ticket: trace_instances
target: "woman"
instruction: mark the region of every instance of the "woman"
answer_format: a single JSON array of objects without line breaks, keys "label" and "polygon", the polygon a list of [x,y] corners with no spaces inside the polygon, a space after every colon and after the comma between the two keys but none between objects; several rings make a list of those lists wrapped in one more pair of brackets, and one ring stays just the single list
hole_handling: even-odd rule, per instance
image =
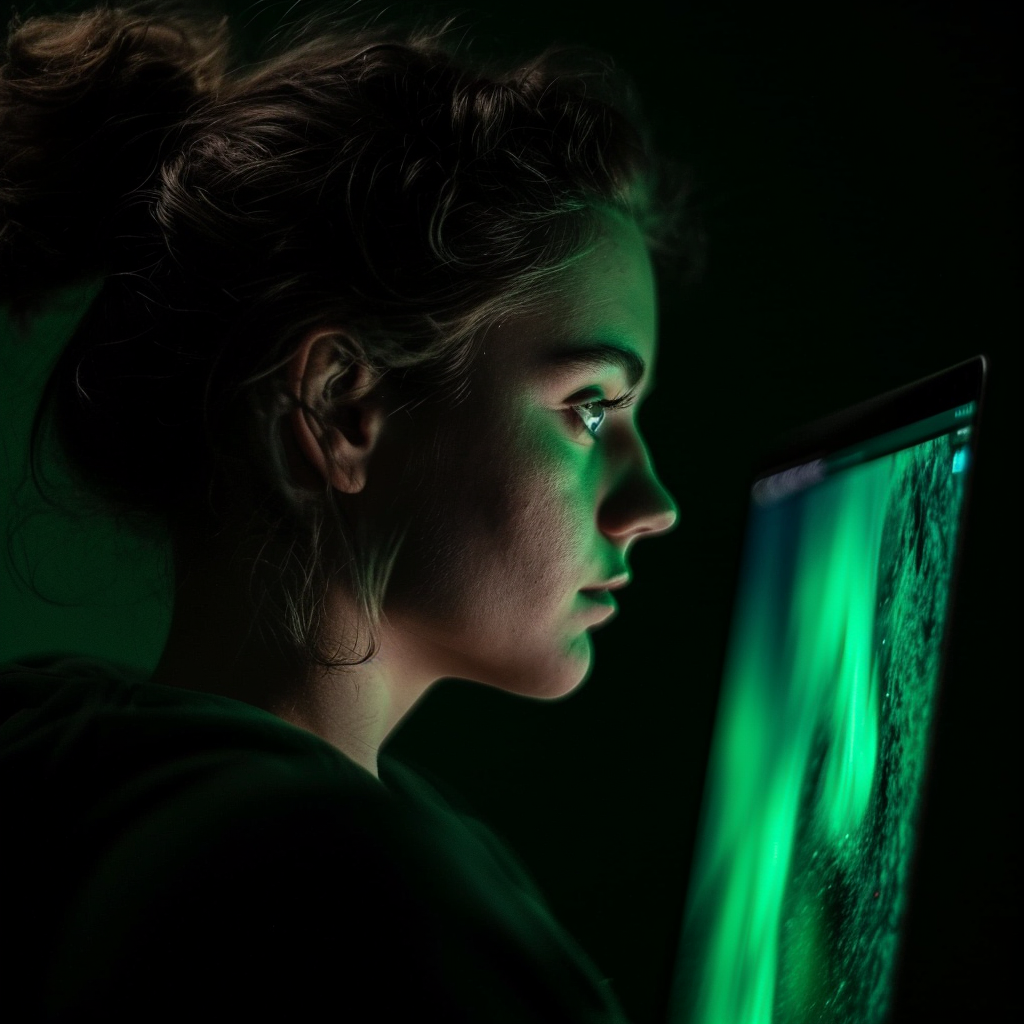
[{"label": "woman", "polygon": [[656,166],[627,95],[606,66],[574,66],[557,50],[510,69],[456,53],[446,27],[406,29],[313,19],[258,65],[231,68],[228,25],[150,5],[14,23],[0,80],[0,299],[22,325],[59,286],[103,278],[102,286],[51,373],[36,423],[34,454],[53,439],[70,472],[106,511],[169,540],[176,572],[172,626],[162,658],[148,681],[81,659],[32,659],[5,672],[1,737],[4,778],[16,780],[6,877],[23,879],[6,919],[18,940],[16,1018],[177,1019],[196,1008],[225,1019],[322,1013],[357,1021],[618,1021],[624,1017],[606,981],[546,912],[541,896],[500,843],[378,750],[436,680],[456,676],[532,697],[562,697],[587,677],[593,656],[589,631],[612,616],[634,541],[670,530],[677,510],[655,475],[635,414],[651,384],[658,326],[651,254],[669,254],[679,203],[662,200]]}]

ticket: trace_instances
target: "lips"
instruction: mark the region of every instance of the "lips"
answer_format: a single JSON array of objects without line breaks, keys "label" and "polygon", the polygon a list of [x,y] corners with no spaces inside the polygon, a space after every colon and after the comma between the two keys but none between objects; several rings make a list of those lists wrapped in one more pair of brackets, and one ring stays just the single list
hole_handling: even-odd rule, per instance
[{"label": "lips", "polygon": [[604,582],[591,587],[581,588],[581,592],[589,594],[621,589],[629,584],[631,577],[627,574],[622,574]]}]

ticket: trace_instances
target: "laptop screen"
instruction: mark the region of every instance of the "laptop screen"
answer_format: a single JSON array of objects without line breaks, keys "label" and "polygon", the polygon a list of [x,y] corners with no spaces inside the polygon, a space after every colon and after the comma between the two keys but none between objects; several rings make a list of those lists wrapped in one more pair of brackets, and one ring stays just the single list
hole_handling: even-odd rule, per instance
[{"label": "laptop screen", "polygon": [[788,461],[758,474],[753,482],[739,580],[711,749],[669,1018],[670,1024],[795,1024],[815,1020],[869,1024],[885,1020],[890,1007],[943,644],[983,372],[981,358],[915,386],[883,397],[805,433]]}]

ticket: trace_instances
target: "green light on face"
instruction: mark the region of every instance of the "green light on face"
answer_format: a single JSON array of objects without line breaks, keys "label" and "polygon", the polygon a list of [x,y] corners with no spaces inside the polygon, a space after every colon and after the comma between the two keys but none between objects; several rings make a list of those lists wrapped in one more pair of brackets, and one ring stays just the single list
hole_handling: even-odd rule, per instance
[{"label": "green light on face", "polygon": [[886,1013],[930,716],[964,475],[954,471],[951,438],[943,437],[855,467],[753,513],[710,767],[703,822],[685,923],[671,1024],[798,1024],[812,1020],[872,1024]]}]

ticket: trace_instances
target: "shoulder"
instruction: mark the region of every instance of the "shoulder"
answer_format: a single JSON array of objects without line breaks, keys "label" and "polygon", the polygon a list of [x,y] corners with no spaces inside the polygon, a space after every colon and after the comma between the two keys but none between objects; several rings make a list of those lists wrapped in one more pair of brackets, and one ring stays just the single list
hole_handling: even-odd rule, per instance
[{"label": "shoulder", "polygon": [[461,1020],[438,978],[438,930],[421,886],[412,883],[400,842],[388,841],[385,815],[306,782],[282,785],[281,777],[258,773],[253,781],[268,784],[262,798],[237,779],[215,781],[193,797],[161,807],[122,836],[74,901],[54,963],[50,992],[60,993],[61,1009],[97,1011],[107,1019],[127,1019],[133,1006],[148,1006],[153,993],[165,993],[165,1003],[151,1019],[179,1019],[200,1003],[213,1018],[274,1017],[297,1020],[334,1008],[342,1019],[378,1022],[415,1019],[417,1003],[454,1022]]},{"label": "shoulder", "polygon": [[221,837],[229,843],[236,829],[272,829],[285,818],[296,823],[304,819],[323,828],[350,828],[369,833],[398,809],[398,802],[370,775],[319,738],[264,711],[232,699],[152,684],[138,671],[93,659],[51,658],[0,666],[0,732],[3,738],[0,772],[20,777],[24,794],[65,815],[83,839],[104,832],[103,847],[108,853],[122,844],[140,846],[154,836],[154,857],[168,859],[191,843]]},{"label": "shoulder", "polygon": [[[329,992],[341,1015],[369,1022],[416,1018],[410,994],[458,1022],[430,966],[436,928],[414,866],[417,834],[409,813],[380,783],[321,741],[258,710],[151,686],[131,672],[72,659],[3,667],[7,757],[0,756],[3,775],[20,779],[23,799],[5,856],[26,871],[26,887],[47,897],[26,902],[24,919],[36,918],[43,947],[26,960],[50,1003],[47,1019],[179,1019],[198,1004],[227,1019],[268,1014],[294,1018],[320,1011]],[[396,956],[409,980],[401,999],[384,975],[383,948]]]}]

